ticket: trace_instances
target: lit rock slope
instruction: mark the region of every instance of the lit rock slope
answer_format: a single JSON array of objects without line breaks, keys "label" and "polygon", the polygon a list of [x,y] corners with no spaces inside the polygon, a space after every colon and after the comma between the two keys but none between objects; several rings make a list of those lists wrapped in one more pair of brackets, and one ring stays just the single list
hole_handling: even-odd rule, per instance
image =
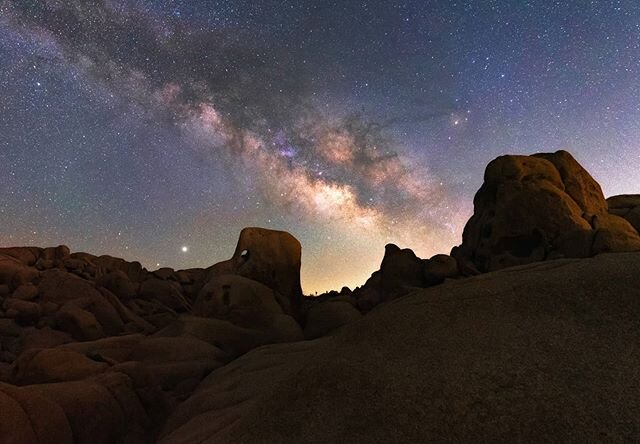
[{"label": "lit rock slope", "polygon": [[452,282],[415,292],[386,304],[330,336],[312,341],[261,347],[210,374],[171,415],[162,434],[162,443],[380,442],[631,442],[640,438],[640,353],[637,347],[640,324],[640,253],[605,254],[591,259],[566,259],[528,265]]}]

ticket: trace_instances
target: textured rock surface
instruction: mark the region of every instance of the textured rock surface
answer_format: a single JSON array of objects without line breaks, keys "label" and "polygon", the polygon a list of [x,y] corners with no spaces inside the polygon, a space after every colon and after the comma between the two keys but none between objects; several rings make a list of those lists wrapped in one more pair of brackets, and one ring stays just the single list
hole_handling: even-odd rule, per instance
[{"label": "textured rock surface", "polygon": [[298,240],[287,232],[251,227],[242,230],[233,257],[229,260],[212,266],[209,273],[210,279],[217,276],[232,274],[242,276],[259,282],[271,288],[286,298],[291,307],[285,307],[285,313],[298,316],[302,298],[302,292],[300,284],[301,246]]},{"label": "textured rock surface", "polygon": [[326,335],[342,326],[358,320],[363,316],[355,306],[355,301],[350,298],[344,297],[337,297],[313,305],[306,311],[306,319],[304,333],[305,339],[315,339]]},{"label": "textured rock surface", "polygon": [[205,376],[242,354],[263,344],[303,340],[302,328],[292,316],[295,304],[300,304],[300,244],[288,233],[253,228],[242,232],[235,258],[206,270],[196,269],[176,271],[165,267],[150,273],[137,262],[128,262],[118,258],[71,252],[64,246],[49,248],[23,247],[0,249],[0,382],[8,383],[0,386],[0,432],[19,443],[52,442],[151,442],[168,415],[179,402],[187,398]]},{"label": "textured rock surface", "polygon": [[612,215],[623,217],[625,219],[640,233],[640,195],[621,195],[608,198],[607,200],[609,211]]},{"label": "textured rock surface", "polygon": [[466,275],[564,256],[584,258],[600,253],[640,249],[640,195],[615,196],[605,202],[598,184],[567,152],[529,156],[503,156],[490,164],[475,200],[475,214],[466,227],[462,245],[451,254],[422,259],[409,250],[388,244],[380,267],[362,287],[329,292],[316,298],[303,298],[300,287],[301,244],[288,233],[257,228],[243,230],[232,258],[206,269],[146,271],[138,262],[71,251],[65,247],[0,247],[0,441],[22,443],[179,442],[261,442],[600,441],[637,441],[640,436],[637,336],[640,316],[640,252],[539,263],[463,279]]},{"label": "textured rock surface", "polygon": [[609,214],[607,205],[599,185],[578,163],[567,151],[529,156],[501,156],[490,163],[486,168],[484,182],[474,199],[474,213],[464,229],[462,245],[453,249],[452,253],[464,273],[485,272],[558,257],[586,257],[603,252],[640,250],[640,236],[628,221],[616,215]]},{"label": "textured rock surface", "polygon": [[259,282],[237,275],[225,275],[212,278],[202,289],[197,299],[193,310],[193,314],[204,317],[209,317],[226,321],[243,328],[258,330],[270,342],[294,341],[302,338],[302,332],[299,325],[293,317],[285,313],[289,307],[288,300],[274,290]]},{"label": "textured rock surface", "polygon": [[602,255],[592,259],[547,261],[453,282],[416,292],[381,306],[358,322],[344,327],[331,336],[316,341],[261,347],[212,373],[170,417],[163,433],[163,443],[209,442],[224,443],[297,442],[317,443],[334,442],[540,442],[635,441],[640,435],[640,375],[640,355],[635,351],[640,323],[640,253]]},{"label": "textured rock surface", "polygon": [[19,387],[0,383],[0,405],[3,413],[0,417],[0,434],[3,438],[3,442],[12,442],[17,444],[42,443],[72,444],[79,443],[148,442],[149,419],[133,389],[130,379],[121,373],[110,373],[85,380],[50,384],[42,384]]}]

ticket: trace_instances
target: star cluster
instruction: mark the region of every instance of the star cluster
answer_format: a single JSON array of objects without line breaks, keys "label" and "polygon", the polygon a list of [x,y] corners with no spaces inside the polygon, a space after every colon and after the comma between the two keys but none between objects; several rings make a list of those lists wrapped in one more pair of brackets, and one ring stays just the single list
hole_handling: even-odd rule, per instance
[{"label": "star cluster", "polygon": [[387,241],[412,248],[423,257],[447,251],[459,242],[463,226],[472,211],[472,197],[481,182],[484,165],[498,154],[569,149],[594,175],[608,194],[640,192],[640,5],[634,0],[348,1],[54,0],[0,0],[0,245],[70,245],[72,249],[141,260],[147,268],[207,266],[230,256],[241,227],[261,226],[290,231],[303,243],[303,287],[307,293],[361,284],[378,265]]}]

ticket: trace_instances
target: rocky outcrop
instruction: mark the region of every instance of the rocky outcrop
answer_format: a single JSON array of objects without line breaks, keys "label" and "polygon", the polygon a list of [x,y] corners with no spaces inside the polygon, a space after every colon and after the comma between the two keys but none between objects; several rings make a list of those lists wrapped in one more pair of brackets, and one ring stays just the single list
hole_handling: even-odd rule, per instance
[{"label": "rocky outcrop", "polygon": [[242,276],[261,283],[272,289],[284,297],[282,301],[287,303],[283,307],[285,313],[298,317],[302,298],[302,292],[300,284],[301,246],[298,240],[290,234],[286,232],[253,227],[242,229],[233,257],[227,261],[219,263],[211,267],[209,271],[209,280],[219,276],[232,274]]},{"label": "rocky outcrop", "polygon": [[299,325],[292,316],[288,315],[289,301],[274,290],[259,282],[237,275],[214,276],[202,289],[194,306],[193,313],[198,316],[208,317],[226,321],[243,328],[256,330],[267,342],[278,342],[293,341],[302,339],[302,332]]},{"label": "rocky outcrop", "polygon": [[[0,435],[2,442],[31,443],[160,442],[419,442],[445,439],[461,441],[585,441],[596,435],[607,441],[633,441],[638,435],[638,356],[634,351],[640,316],[638,300],[640,252],[578,260],[558,259],[640,249],[639,196],[616,196],[604,201],[599,185],[567,152],[529,156],[501,156],[487,167],[484,184],[475,197],[475,212],[465,229],[460,248],[422,260],[411,250],[387,244],[381,266],[362,287],[330,292],[315,298],[303,297],[300,285],[301,245],[291,234],[259,228],[243,229],[232,258],[206,269],[148,271],[137,262],[70,251],[66,246],[0,248]],[[558,258],[549,263],[528,263]]]},{"label": "rocky outcrop", "polygon": [[464,229],[462,245],[453,249],[452,254],[458,261],[461,271],[466,274],[491,271],[548,259],[563,257],[586,257],[605,252],[640,251],[640,236],[629,222],[615,214],[610,214],[599,184],[579,164],[567,151],[559,151],[551,154],[538,154],[531,156],[501,156],[490,163],[486,168],[484,182],[474,199],[474,213]]},{"label": "rocky outcrop", "polygon": [[363,286],[354,290],[353,295],[360,310],[366,313],[382,302],[388,301],[399,297],[416,288],[425,288],[443,283],[447,279],[457,278],[460,274],[455,259],[447,255],[440,254],[428,259],[420,259],[411,249],[401,249],[392,243],[385,246],[385,253],[379,270],[375,272]]},{"label": "rocky outcrop", "polygon": [[607,199],[609,213],[616,216],[622,217],[625,219],[640,233],[640,195],[620,195],[618,196],[614,196]]},{"label": "rocky outcrop", "polygon": [[31,385],[21,387],[0,383],[0,434],[3,438],[3,442],[20,444],[39,443],[73,444],[79,443],[150,442],[149,435],[151,423],[128,377],[121,373],[111,373],[77,381]]},{"label": "rocky outcrop", "polygon": [[306,339],[315,339],[326,335],[345,325],[349,324],[362,318],[362,313],[357,309],[355,298],[347,296],[337,296],[311,305],[306,311],[304,334]]},{"label": "rocky outcrop", "polygon": [[[21,443],[42,442],[80,443],[107,442],[151,442],[168,415],[179,402],[187,398],[206,375],[252,349],[265,344],[304,340],[302,328],[293,316],[301,301],[300,276],[300,244],[288,233],[253,228],[242,230],[235,257],[208,269],[173,270],[167,267],[149,273],[138,263],[112,257],[70,252],[67,247],[44,248],[28,247],[0,249],[0,404],[3,414],[0,419],[0,431]],[[52,411],[51,417],[42,422],[43,409]]]},{"label": "rocky outcrop", "polygon": [[192,396],[174,410],[163,429],[159,442],[175,444],[197,442],[236,443],[291,442],[320,443],[334,442],[401,443],[432,442],[587,442],[595,439],[610,442],[633,442],[639,434],[640,354],[635,352],[640,324],[640,253],[604,254],[592,259],[558,260],[513,268],[415,291],[378,309],[327,337],[313,341],[267,346],[250,352],[206,377]]}]

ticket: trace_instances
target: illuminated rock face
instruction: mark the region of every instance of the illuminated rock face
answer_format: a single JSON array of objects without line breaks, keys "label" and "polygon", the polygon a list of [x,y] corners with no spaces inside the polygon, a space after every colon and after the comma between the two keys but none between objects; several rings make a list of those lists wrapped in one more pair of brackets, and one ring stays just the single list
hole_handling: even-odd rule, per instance
[{"label": "illuminated rock face", "polygon": [[462,270],[467,273],[493,271],[508,267],[559,257],[586,257],[605,252],[640,251],[640,235],[628,221],[614,214],[610,214],[600,186],[578,162],[566,151],[528,156],[501,156],[491,162],[486,168],[484,182],[474,198],[474,214],[465,227],[462,245],[453,249],[452,254],[458,261]]},{"label": "illuminated rock face", "polygon": [[287,232],[251,227],[242,230],[233,257],[210,268],[209,278],[230,274],[242,276],[261,283],[272,289],[284,297],[285,303],[284,312],[298,317],[302,296],[300,281],[301,253],[301,245],[295,237]]},{"label": "illuminated rock face", "polygon": [[288,301],[274,290],[259,282],[237,275],[220,275],[212,278],[202,289],[194,305],[192,312],[195,316],[206,317],[228,322],[238,327],[252,331],[256,342],[281,342],[302,340],[302,330],[293,317],[285,313],[284,307],[289,307]]}]

